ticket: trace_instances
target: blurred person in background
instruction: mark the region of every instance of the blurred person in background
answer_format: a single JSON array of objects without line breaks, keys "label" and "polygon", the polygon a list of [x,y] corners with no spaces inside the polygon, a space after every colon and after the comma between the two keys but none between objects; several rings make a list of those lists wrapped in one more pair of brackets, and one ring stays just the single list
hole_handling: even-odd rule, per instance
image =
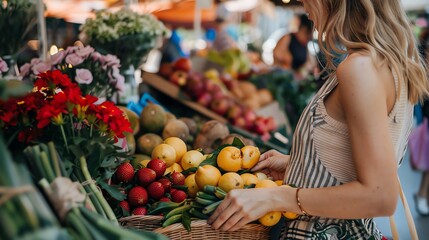
[{"label": "blurred person in background", "polygon": [[224,4],[220,0],[216,0],[217,6],[216,13],[216,17],[214,31],[215,29],[215,35],[214,40],[211,46],[211,48],[218,51],[222,51],[230,49],[234,49],[238,48],[238,46],[236,42],[231,36],[228,32],[229,21],[230,15],[229,11],[226,8]]},{"label": "blurred person in background", "polygon": [[[422,176],[418,191],[414,196],[415,204],[417,213],[422,216],[429,216],[429,128],[428,124],[429,114],[429,99],[425,99],[425,100],[421,107],[422,114],[425,119],[413,132],[410,138],[410,142],[409,147],[411,155],[410,159],[412,166],[415,170],[422,171]],[[425,23],[419,35],[419,51],[422,58],[427,63],[429,63],[429,22],[425,19]]]},{"label": "blurred person in background", "polygon": [[308,44],[313,38],[313,28],[312,23],[305,14],[301,14],[303,15],[297,16],[299,24],[296,32],[288,33],[279,39],[273,51],[273,55],[274,65],[287,69],[296,71],[300,71],[310,60],[308,48]]}]

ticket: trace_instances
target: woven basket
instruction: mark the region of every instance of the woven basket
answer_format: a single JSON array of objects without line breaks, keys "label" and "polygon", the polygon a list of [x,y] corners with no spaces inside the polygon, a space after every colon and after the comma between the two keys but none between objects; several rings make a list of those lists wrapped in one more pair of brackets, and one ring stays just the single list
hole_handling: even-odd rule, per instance
[{"label": "woven basket", "polygon": [[161,216],[154,216],[148,215],[144,216],[135,215],[127,217],[121,218],[118,220],[121,225],[125,228],[130,228],[144,230],[148,231],[152,231],[158,228],[160,228],[163,217]]},{"label": "woven basket", "polygon": [[208,225],[206,220],[195,220],[191,222],[191,232],[188,233],[181,223],[173,224],[165,228],[158,228],[153,231],[165,235],[173,240],[210,239],[221,239],[230,240],[241,239],[264,240],[269,239],[269,234],[270,228],[264,226],[260,224],[248,224],[236,231],[232,232],[228,232],[217,230],[213,230],[210,225]]}]

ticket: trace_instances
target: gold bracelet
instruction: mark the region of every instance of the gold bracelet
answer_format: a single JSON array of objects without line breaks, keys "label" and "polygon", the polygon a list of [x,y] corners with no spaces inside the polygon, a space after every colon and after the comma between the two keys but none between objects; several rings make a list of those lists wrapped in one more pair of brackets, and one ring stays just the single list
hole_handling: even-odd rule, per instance
[{"label": "gold bracelet", "polygon": [[301,189],[302,188],[297,188],[296,193],[296,198],[297,204],[299,208],[302,213],[302,215],[307,216],[309,216],[309,214],[303,209],[300,201],[299,196],[298,194]]}]

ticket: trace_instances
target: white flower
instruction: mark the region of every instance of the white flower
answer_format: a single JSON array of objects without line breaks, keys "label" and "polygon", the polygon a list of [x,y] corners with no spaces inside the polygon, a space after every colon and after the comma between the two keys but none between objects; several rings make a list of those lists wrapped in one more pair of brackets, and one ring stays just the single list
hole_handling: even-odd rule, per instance
[{"label": "white flower", "polygon": [[66,54],[65,51],[59,51],[59,52],[51,56],[50,61],[50,62],[52,65],[56,65],[62,62]]},{"label": "white flower", "polygon": [[79,56],[85,59],[91,54],[94,52],[94,48],[90,47],[91,46],[87,46],[85,47],[81,47],[77,49],[75,53]]},{"label": "white flower", "polygon": [[37,74],[47,72],[45,71],[51,70],[51,65],[44,62],[41,62],[37,64],[33,67],[33,73],[37,75]]},{"label": "white flower", "polygon": [[89,84],[93,81],[93,77],[91,72],[87,69],[76,69],[76,74],[75,81],[80,84]]},{"label": "white flower", "polygon": [[30,72],[32,65],[33,64],[27,63],[23,65],[20,68],[20,76],[27,76]]}]

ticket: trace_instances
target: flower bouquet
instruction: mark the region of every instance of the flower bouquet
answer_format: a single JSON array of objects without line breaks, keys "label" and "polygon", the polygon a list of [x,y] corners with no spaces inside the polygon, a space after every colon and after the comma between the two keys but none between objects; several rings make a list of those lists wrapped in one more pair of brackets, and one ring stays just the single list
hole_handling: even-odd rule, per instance
[{"label": "flower bouquet", "polygon": [[116,56],[108,54],[104,55],[97,52],[91,46],[81,47],[74,46],[68,48],[53,55],[46,61],[36,58],[25,64],[20,68],[21,76],[27,79],[35,80],[37,75],[45,72],[49,70],[59,70],[68,75],[70,79],[77,83],[84,95],[93,95],[99,98],[111,99],[115,93],[123,91],[124,83],[124,78],[120,73],[120,69],[121,65],[119,60]]},{"label": "flower bouquet", "polygon": [[95,19],[87,19],[85,23],[80,27],[80,39],[85,43],[90,44],[103,53],[110,53],[118,56],[125,70],[132,66],[138,67],[149,51],[156,47],[157,43],[160,38],[165,37],[169,34],[169,30],[159,21],[153,15],[147,14],[139,14],[127,8],[124,8],[116,12],[102,11],[97,12]]},{"label": "flower bouquet", "polygon": [[[5,100],[0,100],[0,126],[8,139],[7,145],[17,153],[22,152],[23,148],[30,144],[50,141],[54,142],[60,156],[63,160],[66,171],[72,180],[82,182],[88,181],[83,173],[82,158],[88,159],[85,167],[92,178],[108,193],[117,200],[125,197],[117,189],[107,184],[115,169],[124,159],[128,158],[128,154],[122,151],[125,146],[117,146],[118,138],[124,138],[124,132],[131,132],[130,123],[124,116],[122,111],[111,102],[107,101],[100,104],[93,104],[99,99],[91,95],[83,95],[77,84],[72,82],[67,75],[58,70],[54,70],[39,74],[34,84],[33,91],[22,97],[16,97]],[[95,195],[90,195],[91,200],[101,207],[97,208],[98,212],[111,220],[116,220],[115,216],[104,198],[99,198]]]}]

